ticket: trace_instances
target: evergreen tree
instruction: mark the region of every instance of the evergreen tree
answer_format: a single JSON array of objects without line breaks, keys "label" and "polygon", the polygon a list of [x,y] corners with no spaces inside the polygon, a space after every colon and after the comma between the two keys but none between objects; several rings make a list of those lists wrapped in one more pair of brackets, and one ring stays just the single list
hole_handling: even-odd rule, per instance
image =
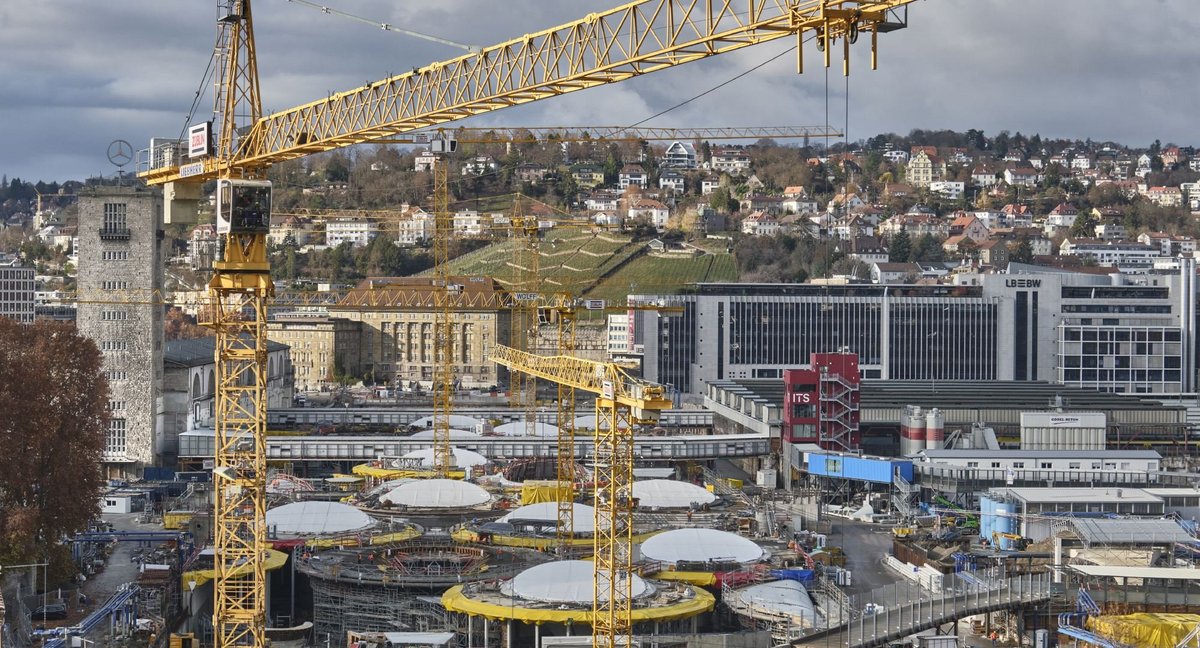
[{"label": "evergreen tree", "polygon": [[913,251],[912,242],[908,234],[905,230],[899,230],[891,239],[888,248],[888,254],[890,262],[906,262],[912,260],[912,255]]}]

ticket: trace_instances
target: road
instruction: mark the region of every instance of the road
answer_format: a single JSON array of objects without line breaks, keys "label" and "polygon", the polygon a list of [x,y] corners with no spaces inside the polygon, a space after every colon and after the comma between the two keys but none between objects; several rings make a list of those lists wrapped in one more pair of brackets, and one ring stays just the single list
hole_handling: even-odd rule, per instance
[{"label": "road", "polygon": [[846,566],[853,574],[852,585],[844,589],[850,594],[867,592],[903,581],[901,576],[885,566],[882,561],[891,552],[892,538],[890,528],[864,523],[834,518],[832,532],[826,537],[830,545],[842,547],[846,557]]},{"label": "road", "polygon": [[[117,544],[107,561],[104,569],[83,584],[82,589],[91,601],[90,607],[105,602],[121,585],[137,580],[140,570],[140,565],[131,559],[139,544],[134,542],[122,542]],[[102,516],[103,521],[111,523],[114,531],[133,530],[162,530],[159,525],[143,525],[138,523],[139,513],[129,514],[107,514]]]}]

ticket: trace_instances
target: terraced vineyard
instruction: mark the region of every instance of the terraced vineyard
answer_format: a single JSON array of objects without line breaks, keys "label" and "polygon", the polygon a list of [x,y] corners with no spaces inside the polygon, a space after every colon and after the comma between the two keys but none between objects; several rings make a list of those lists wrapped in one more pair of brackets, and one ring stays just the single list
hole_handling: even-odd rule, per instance
[{"label": "terraced vineyard", "polygon": [[[628,236],[616,233],[603,232],[597,233],[577,228],[557,228],[547,232],[539,242],[540,254],[539,265],[545,291],[565,291],[577,295],[595,284],[599,277],[640,251],[641,244],[634,244]],[[505,284],[514,273],[512,266],[514,250],[522,242],[515,240],[503,240],[450,261],[450,272],[454,275],[474,275],[493,276]]]}]

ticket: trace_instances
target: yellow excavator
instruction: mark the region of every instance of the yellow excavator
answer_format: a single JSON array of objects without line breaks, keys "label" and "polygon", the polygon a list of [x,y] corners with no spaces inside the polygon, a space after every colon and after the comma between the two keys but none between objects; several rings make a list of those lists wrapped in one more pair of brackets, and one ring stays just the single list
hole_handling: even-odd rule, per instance
[{"label": "yellow excavator", "polygon": [[998,551],[1000,548],[1000,541],[1005,539],[1011,541],[1011,547],[1017,551],[1024,551],[1032,541],[1018,534],[998,532],[992,532],[992,547]]}]

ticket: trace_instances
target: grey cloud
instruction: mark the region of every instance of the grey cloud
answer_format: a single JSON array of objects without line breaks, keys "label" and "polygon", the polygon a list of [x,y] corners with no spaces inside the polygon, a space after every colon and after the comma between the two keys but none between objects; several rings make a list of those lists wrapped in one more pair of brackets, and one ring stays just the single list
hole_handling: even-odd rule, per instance
[{"label": "grey cloud", "polygon": [[[1191,76],[1200,66],[1200,51],[1193,43],[1200,21],[1193,2],[1129,0],[934,0],[912,4],[909,29],[880,37],[880,71],[869,71],[865,38],[854,47],[850,97],[850,136],[857,139],[885,131],[907,132],[913,128],[979,128],[1145,144],[1155,139],[1193,144],[1193,115],[1200,93]],[[122,137],[141,147],[152,136],[177,135],[212,50],[214,9],[212,1],[125,0],[102,4],[63,0],[43,0],[0,10],[0,172],[27,178],[64,179],[111,170],[103,154],[109,140]],[[254,6],[265,109],[279,110],[434,61],[458,56],[457,50],[326,15],[282,0],[258,0]],[[627,124],[637,122],[756,65],[787,46],[782,42],[748,49],[630,81],[478,117],[472,123],[502,125]],[[597,0],[513,0],[501,3],[472,0],[446,0],[436,3],[371,0],[330,2],[340,9],[466,43],[489,45],[617,5]],[[664,126],[760,125],[810,125],[825,120],[825,74],[811,45],[805,75],[796,76],[789,56],[652,122]],[[844,82],[836,65],[829,75],[830,122],[843,126]],[[201,115],[211,110],[211,98],[201,103]]]}]

